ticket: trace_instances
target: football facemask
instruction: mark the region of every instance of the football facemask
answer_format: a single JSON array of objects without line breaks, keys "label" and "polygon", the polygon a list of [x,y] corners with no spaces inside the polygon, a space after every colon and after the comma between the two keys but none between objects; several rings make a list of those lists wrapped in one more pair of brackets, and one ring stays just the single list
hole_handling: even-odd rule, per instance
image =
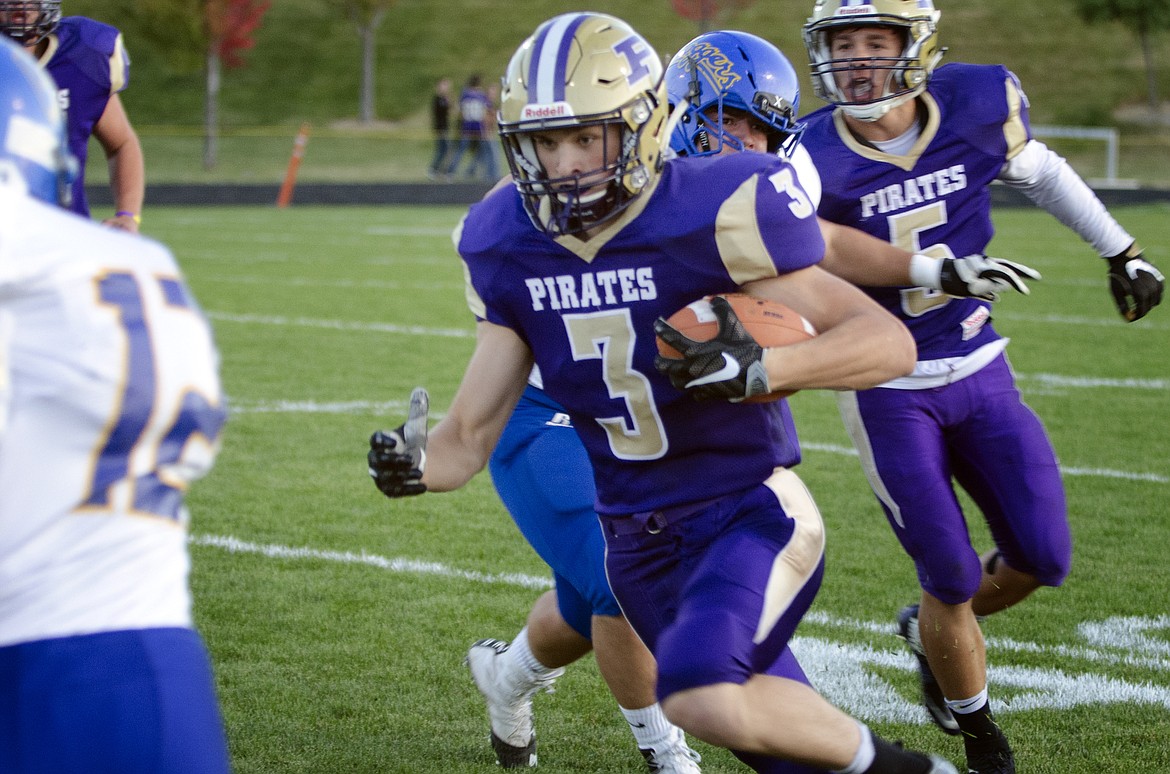
[{"label": "football facemask", "polygon": [[719,31],[702,34],[684,46],[672,59],[666,73],[668,96],[671,105],[689,105],[670,136],[671,148],[680,155],[708,155],[720,153],[726,144],[742,151],[742,142],[722,130],[725,110],[737,111],[760,125],[768,136],[768,153],[783,151],[786,156],[799,141],[805,125],[796,120],[800,96],[799,82],[792,64],[774,45],[754,35],[736,31]]},{"label": "football facemask", "polygon": [[[515,52],[503,79],[498,125],[514,183],[535,226],[551,236],[583,233],[617,217],[648,187],[660,171],[667,110],[662,64],[653,47],[626,23],[606,14],[569,12],[545,22]],[[561,129],[601,125],[606,144],[603,167],[553,179],[542,167],[533,138],[536,134]],[[616,136],[617,149],[608,146]]]},{"label": "football facemask", "polygon": [[[915,97],[925,89],[930,77],[946,50],[940,47],[936,28],[940,13],[930,0],[870,0],[860,3],[855,0],[816,0],[812,15],[801,30],[807,50],[814,92],[826,102],[840,106],[850,115],[862,121],[876,121],[895,107]],[[901,33],[903,42],[901,56],[886,58],[859,57],[834,59],[831,49],[833,33],[841,30],[874,26],[889,27]],[[837,81],[857,70],[872,71],[875,75],[873,93],[863,98],[851,99]]]},{"label": "football facemask", "polygon": [[0,31],[22,45],[29,45],[52,33],[56,29],[61,17],[61,0],[0,0]]}]

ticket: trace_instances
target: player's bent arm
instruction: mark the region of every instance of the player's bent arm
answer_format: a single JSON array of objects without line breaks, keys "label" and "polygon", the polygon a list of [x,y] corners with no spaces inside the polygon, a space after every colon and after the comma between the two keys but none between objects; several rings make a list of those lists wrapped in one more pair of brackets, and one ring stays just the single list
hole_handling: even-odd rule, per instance
[{"label": "player's bent arm", "polygon": [[115,93],[110,99],[101,117],[94,127],[93,136],[99,142],[107,159],[110,183],[116,212],[129,214],[117,215],[104,222],[108,225],[137,233],[145,196],[145,175],[144,156],[139,139],[129,120],[119,96]]},{"label": "player's bent arm", "polygon": [[1022,192],[1034,203],[1047,211],[1097,250],[1102,257],[1112,256],[1125,250],[1135,241],[1108,211],[1096,194],[1062,157],[1037,140],[1029,140],[1023,149],[1005,164],[998,177],[1002,182]]},{"label": "player's bent arm", "polygon": [[916,359],[916,346],[907,328],[856,287],[814,266],[774,278],[749,283],[742,288],[748,293],[774,299],[789,306],[810,321],[818,331],[816,338],[789,346],[765,349],[764,360],[771,390],[828,389],[866,389],[912,372]]},{"label": "player's bent arm", "polygon": [[532,354],[525,342],[509,328],[484,321],[477,325],[477,344],[449,410],[443,419],[430,431],[427,446],[427,463],[422,480],[429,491],[449,491],[461,487],[486,465],[502,431],[525,387],[532,364]]},{"label": "player's bent arm", "polygon": [[820,265],[823,269],[854,284],[877,287],[914,285],[910,273],[911,253],[857,229],[817,217],[826,246],[825,253]]},{"label": "player's bent arm", "polygon": [[1040,274],[1024,264],[978,254],[956,258],[914,254],[857,229],[818,218],[826,245],[825,255],[819,265],[831,273],[854,284],[872,287],[891,287],[918,286],[956,296],[979,297],[993,302],[1001,292],[1012,290],[1026,295],[1030,292],[1025,280],[1040,280]]}]

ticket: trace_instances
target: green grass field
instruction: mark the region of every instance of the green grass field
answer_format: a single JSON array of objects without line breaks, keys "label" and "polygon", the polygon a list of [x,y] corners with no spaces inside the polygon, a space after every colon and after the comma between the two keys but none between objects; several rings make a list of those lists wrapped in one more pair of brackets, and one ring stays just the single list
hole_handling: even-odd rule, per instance
[{"label": "green grass field", "polygon": [[[512,637],[549,574],[517,532],[483,474],[460,492],[390,502],[376,491],[364,470],[368,433],[400,423],[411,387],[428,386],[436,418],[447,408],[473,345],[473,323],[464,305],[461,270],[448,237],[461,208],[151,208],[145,230],[174,248],[216,330],[232,412],[216,470],[190,491],[195,615],[212,653],[235,766],[238,772],[489,772],[497,770],[487,740],[486,713],[461,661],[468,644],[481,636]],[[1042,589],[1028,603],[986,621],[992,691],[1023,772],[1036,774],[1170,771],[1170,649],[1166,557],[1170,542],[1170,436],[1167,432],[1170,308],[1130,326],[1119,321],[1108,297],[1102,263],[1073,234],[1034,209],[999,211],[993,253],[1028,263],[1045,273],[1029,298],[1009,297],[995,311],[1026,398],[1046,422],[1065,471],[1076,550],[1073,570],[1062,590]],[[792,399],[806,453],[799,471],[817,498],[828,526],[827,580],[794,645],[816,683],[833,701],[871,723],[882,734],[962,760],[960,744],[927,724],[910,658],[893,632],[893,614],[917,594],[913,573],[868,490],[828,393],[808,392]],[[644,764],[590,657],[569,670],[553,694],[536,697],[541,769],[548,772],[644,771]],[[1164,267],[1170,266],[1170,206],[1117,209],[1116,214]],[[706,772],[745,771],[726,751],[698,743]],[[971,526],[977,546],[987,548],[986,532],[976,518]]]}]

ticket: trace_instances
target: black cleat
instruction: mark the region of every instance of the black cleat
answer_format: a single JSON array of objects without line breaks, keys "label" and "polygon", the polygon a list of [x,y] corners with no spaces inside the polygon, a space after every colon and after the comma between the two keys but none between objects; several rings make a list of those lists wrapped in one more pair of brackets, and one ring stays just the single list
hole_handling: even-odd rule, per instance
[{"label": "black cleat", "polygon": [[968,754],[967,759],[968,774],[1016,774],[1016,769],[1014,761],[1014,756],[1010,748],[1005,747],[978,754]]}]

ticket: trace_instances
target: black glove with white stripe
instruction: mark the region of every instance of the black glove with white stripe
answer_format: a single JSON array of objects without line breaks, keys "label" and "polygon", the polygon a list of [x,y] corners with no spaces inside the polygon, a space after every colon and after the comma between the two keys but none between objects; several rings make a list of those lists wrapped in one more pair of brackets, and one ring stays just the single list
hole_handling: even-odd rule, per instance
[{"label": "black glove with white stripe", "polygon": [[764,350],[746,329],[726,299],[717,295],[709,299],[718,324],[718,333],[710,340],[701,342],[693,340],[677,330],[661,317],[654,322],[655,333],[665,343],[682,354],[682,358],[667,358],[657,354],[655,360],[655,368],[670,379],[675,388],[686,391],[698,400],[719,399],[736,401],[770,392],[767,373],[763,361]]},{"label": "black glove with white stripe", "polygon": [[429,396],[424,388],[418,387],[412,392],[407,422],[392,431],[377,431],[370,437],[370,450],[368,454],[368,471],[380,491],[388,497],[397,498],[422,494],[428,490],[421,480],[426,463],[427,417],[429,409]]},{"label": "black glove with white stripe", "polygon": [[974,254],[960,258],[946,258],[940,259],[922,255],[915,255],[911,258],[910,275],[913,282],[918,286],[941,291],[949,295],[960,297],[974,297],[989,301],[997,301],[1000,292],[1011,290],[1027,295],[1030,291],[1025,280],[1041,280],[1040,273],[1025,265],[1004,259]]},{"label": "black glove with white stripe", "polygon": [[1107,258],[1110,289],[1119,312],[1127,321],[1132,322],[1142,318],[1161,302],[1164,292],[1164,276],[1155,266],[1144,259],[1142,250],[1135,242],[1123,253]]}]

